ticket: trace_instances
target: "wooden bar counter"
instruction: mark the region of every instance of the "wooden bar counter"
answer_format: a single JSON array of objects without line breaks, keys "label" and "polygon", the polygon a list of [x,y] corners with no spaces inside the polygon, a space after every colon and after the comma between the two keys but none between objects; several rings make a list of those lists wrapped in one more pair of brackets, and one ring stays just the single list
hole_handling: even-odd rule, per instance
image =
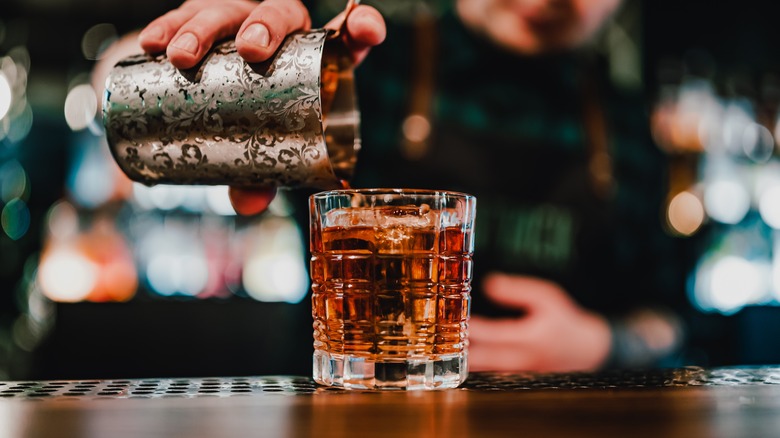
[{"label": "wooden bar counter", "polygon": [[691,367],[648,371],[632,370],[585,374],[515,374],[473,373],[461,389],[424,392],[365,392],[330,389],[317,386],[309,378],[284,376],[65,381],[0,382],[0,437],[243,437],[258,436],[281,437],[315,436],[320,438],[344,436],[367,437],[587,437],[591,436],[640,437],[780,437],[780,368],[768,367],[702,369]]}]

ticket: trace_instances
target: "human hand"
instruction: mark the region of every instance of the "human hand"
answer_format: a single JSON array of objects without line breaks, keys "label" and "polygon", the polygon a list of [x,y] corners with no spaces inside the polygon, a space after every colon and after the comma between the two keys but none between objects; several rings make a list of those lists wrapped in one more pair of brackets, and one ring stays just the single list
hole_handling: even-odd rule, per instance
[{"label": "human hand", "polygon": [[523,317],[492,319],[476,316],[472,317],[469,324],[469,368],[474,371],[520,371],[561,372],[595,370],[607,360],[611,346],[611,332],[606,319],[577,305],[560,286],[552,282],[532,277],[501,274],[488,275],[483,284],[483,289],[487,296],[499,304],[526,312]]},{"label": "human hand", "polygon": [[[298,30],[308,30],[311,26],[311,19],[305,6],[298,0],[267,0],[260,2],[245,0],[188,0],[179,7],[154,20],[142,30],[139,36],[139,42],[144,51],[151,53],[166,51],[170,62],[179,69],[191,68],[197,64],[216,41],[236,34],[236,51],[248,62],[262,62],[272,56],[287,35]],[[370,48],[381,43],[386,35],[386,26],[380,13],[371,6],[359,5],[349,15],[343,41],[352,54],[353,59],[357,64],[366,56]],[[247,215],[256,214],[266,209],[275,195],[275,189],[246,190],[230,187],[230,198],[237,213]],[[339,15],[325,26],[333,28],[341,23],[343,15]]]},{"label": "human hand", "polygon": [[[148,53],[167,51],[168,58],[175,67],[185,69],[196,65],[216,41],[236,34],[236,50],[247,62],[262,62],[269,58],[276,50],[287,35],[298,30],[310,30],[311,20],[306,7],[298,0],[266,0],[259,3],[251,0],[188,0],[179,7],[154,20],[142,30],[139,36],[140,45]],[[381,43],[386,36],[386,26],[380,13],[372,7],[360,4],[351,13],[348,20],[344,41],[356,61],[362,60],[370,48]],[[325,26],[333,28],[341,21],[341,14]]]}]

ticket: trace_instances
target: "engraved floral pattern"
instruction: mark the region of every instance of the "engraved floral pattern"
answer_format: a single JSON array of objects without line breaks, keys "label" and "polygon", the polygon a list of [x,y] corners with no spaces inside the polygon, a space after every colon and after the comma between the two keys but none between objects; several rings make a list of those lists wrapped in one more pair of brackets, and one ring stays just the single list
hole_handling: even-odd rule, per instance
[{"label": "engraved floral pattern", "polygon": [[239,186],[305,186],[327,188],[337,186],[337,181],[328,158],[321,119],[320,84],[320,62],[327,31],[318,30],[289,36],[273,59],[263,64],[249,65],[239,57],[232,41],[217,45],[197,69],[182,72],[173,68],[164,55],[131,57],[117,64],[109,77],[104,105],[104,122],[110,147],[119,164],[131,179],[150,185],[161,183],[190,184],[227,184]]}]

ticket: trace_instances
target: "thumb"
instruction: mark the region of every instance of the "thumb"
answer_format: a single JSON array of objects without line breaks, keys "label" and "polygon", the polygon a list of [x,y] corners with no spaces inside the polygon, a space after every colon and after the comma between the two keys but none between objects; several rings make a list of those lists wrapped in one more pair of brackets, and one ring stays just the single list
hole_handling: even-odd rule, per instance
[{"label": "thumb", "polygon": [[550,281],[534,277],[494,273],[487,276],[483,283],[483,290],[487,297],[499,304],[511,309],[524,310],[531,313],[542,308],[559,305],[563,296],[562,289],[556,284]]}]

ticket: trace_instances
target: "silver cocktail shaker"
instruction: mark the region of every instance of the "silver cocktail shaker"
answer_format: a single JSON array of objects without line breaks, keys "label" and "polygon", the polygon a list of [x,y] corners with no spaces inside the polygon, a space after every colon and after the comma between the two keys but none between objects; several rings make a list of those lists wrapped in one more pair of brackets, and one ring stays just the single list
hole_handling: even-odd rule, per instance
[{"label": "silver cocktail shaker", "polygon": [[350,179],[360,145],[358,108],[356,102],[352,67],[341,41],[330,37],[334,31],[321,29],[289,35],[271,59],[263,63],[249,64],[239,56],[232,40],[215,46],[199,66],[181,71],[172,66],[165,55],[156,56],[138,55],[120,61],[108,75],[103,104],[103,118],[109,146],[116,161],[127,176],[146,185],[163,184],[201,184],[246,187],[307,187],[325,189],[340,187],[342,181]]}]

